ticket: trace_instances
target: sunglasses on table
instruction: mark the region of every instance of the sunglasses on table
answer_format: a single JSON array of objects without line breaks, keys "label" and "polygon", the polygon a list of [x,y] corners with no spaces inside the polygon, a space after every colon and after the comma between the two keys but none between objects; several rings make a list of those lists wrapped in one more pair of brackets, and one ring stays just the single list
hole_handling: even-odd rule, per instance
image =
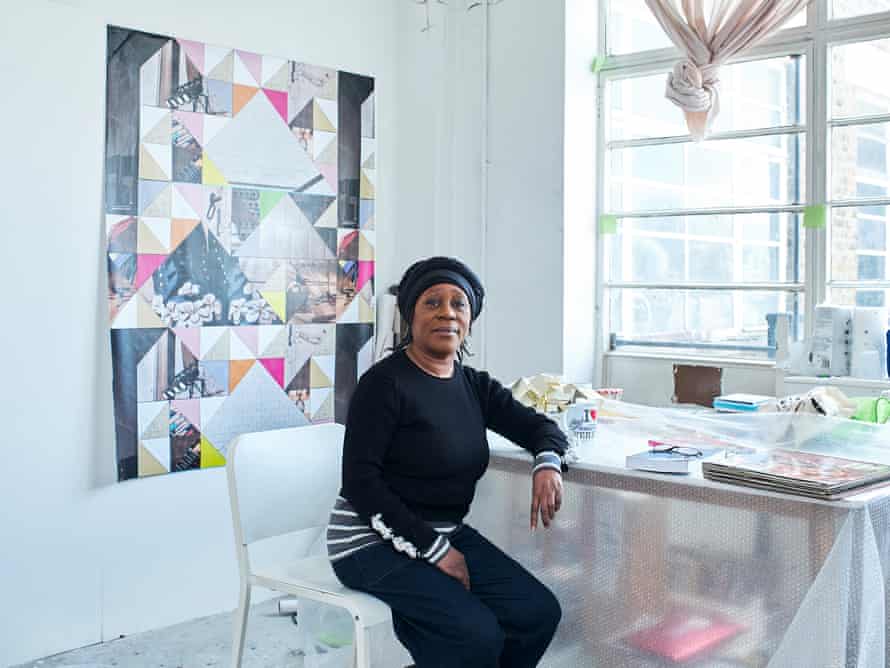
[{"label": "sunglasses on table", "polygon": [[650,452],[666,453],[670,453],[692,458],[695,457],[702,457],[703,455],[702,451],[696,448],[690,446],[670,445],[664,445],[660,446],[655,446],[650,448]]}]

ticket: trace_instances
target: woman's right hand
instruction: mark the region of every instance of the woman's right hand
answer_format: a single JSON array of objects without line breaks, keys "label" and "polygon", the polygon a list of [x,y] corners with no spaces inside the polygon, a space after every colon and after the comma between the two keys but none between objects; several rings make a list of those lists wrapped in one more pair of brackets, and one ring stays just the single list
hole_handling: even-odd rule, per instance
[{"label": "woman's right hand", "polygon": [[452,545],[443,558],[436,563],[437,567],[446,574],[458,580],[468,591],[470,587],[469,575],[463,554]]}]

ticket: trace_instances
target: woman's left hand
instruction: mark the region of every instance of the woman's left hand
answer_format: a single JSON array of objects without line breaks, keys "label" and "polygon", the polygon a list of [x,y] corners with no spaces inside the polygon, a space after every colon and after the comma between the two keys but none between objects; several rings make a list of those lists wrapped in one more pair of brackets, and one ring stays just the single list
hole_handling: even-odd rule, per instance
[{"label": "woman's left hand", "polygon": [[533,495],[531,507],[531,517],[530,526],[532,530],[537,528],[539,514],[544,526],[548,527],[560,508],[562,499],[562,478],[560,473],[553,469],[543,468],[536,472],[533,477]]}]

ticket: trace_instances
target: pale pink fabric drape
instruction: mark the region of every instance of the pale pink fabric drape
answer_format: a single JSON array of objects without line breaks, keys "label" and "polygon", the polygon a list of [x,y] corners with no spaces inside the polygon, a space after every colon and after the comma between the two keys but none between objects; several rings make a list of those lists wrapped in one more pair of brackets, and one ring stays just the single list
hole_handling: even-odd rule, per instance
[{"label": "pale pink fabric drape", "polygon": [[676,64],[668,76],[666,97],[684,110],[689,130],[696,141],[704,138],[713,120],[719,112],[719,69],[724,63],[762,41],[809,4],[810,0],[646,0],[647,4],[671,40],[687,56]]}]

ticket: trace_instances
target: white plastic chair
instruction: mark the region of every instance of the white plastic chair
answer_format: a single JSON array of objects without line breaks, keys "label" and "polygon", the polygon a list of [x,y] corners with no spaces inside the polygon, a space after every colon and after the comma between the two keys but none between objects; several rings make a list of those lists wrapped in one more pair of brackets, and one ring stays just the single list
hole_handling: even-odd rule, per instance
[{"label": "white plastic chair", "polygon": [[[257,586],[343,608],[349,611],[354,619],[355,659],[357,668],[369,668],[370,660],[368,629],[382,623],[391,623],[391,612],[386,604],[366,594],[345,588],[335,576],[327,556],[313,549],[324,532],[339,487],[344,427],[338,423],[244,434],[233,440],[227,452],[227,474],[240,576],[240,595],[234,623],[232,667],[240,668],[252,587]],[[272,542],[271,558],[261,559],[261,541]]]}]

